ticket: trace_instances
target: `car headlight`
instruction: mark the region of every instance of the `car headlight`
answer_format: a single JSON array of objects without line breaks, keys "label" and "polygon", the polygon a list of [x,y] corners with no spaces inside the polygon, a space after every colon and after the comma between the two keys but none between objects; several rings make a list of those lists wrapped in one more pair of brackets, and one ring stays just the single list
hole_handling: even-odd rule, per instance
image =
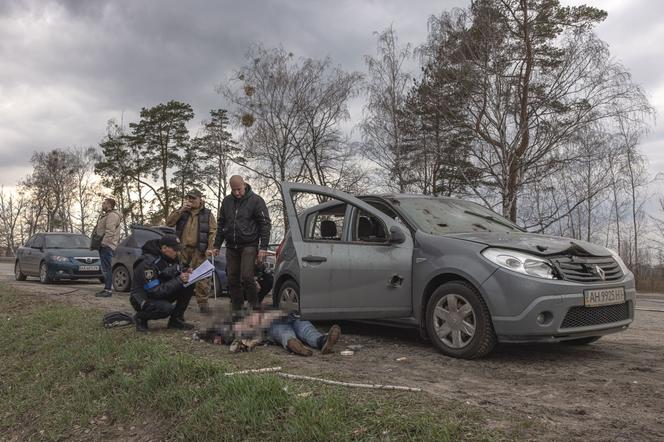
[{"label": "car headlight", "polygon": [[492,262],[502,267],[515,272],[531,276],[547,279],[555,279],[556,277],[553,267],[548,260],[529,254],[507,249],[491,248],[487,248],[481,252],[483,256]]},{"label": "car headlight", "polygon": [[53,255],[52,257],[51,255],[51,260],[58,262],[68,262],[69,260],[69,258],[67,257],[55,255]]},{"label": "car headlight", "polygon": [[607,248],[607,249],[611,254],[615,261],[617,262],[621,269],[624,275],[627,275],[631,273],[631,272],[619,255],[616,251]]}]

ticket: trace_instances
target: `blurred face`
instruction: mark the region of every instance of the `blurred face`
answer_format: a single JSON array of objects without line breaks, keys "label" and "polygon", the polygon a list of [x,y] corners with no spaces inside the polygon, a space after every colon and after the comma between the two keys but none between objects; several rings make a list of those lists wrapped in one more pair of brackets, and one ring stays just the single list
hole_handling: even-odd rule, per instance
[{"label": "blurred face", "polygon": [[103,200],[102,205],[102,210],[107,211],[111,209],[111,204],[107,200]]},{"label": "blurred face", "polygon": [[178,257],[179,253],[178,251],[170,247],[166,246],[161,246],[161,250],[162,254],[170,259],[175,259]]},{"label": "blurred face", "polygon": [[245,193],[245,184],[243,181],[237,180],[232,180],[230,183],[231,191],[234,197],[239,199],[240,198],[244,197]]},{"label": "blurred face", "polygon": [[197,209],[201,207],[202,201],[201,197],[187,196],[186,199],[189,204],[189,207],[193,209]]}]

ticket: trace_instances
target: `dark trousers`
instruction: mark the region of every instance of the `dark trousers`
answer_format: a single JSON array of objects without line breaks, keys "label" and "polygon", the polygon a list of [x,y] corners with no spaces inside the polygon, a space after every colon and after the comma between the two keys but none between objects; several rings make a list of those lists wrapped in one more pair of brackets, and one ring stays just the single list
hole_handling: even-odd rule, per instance
[{"label": "dark trousers", "polygon": [[253,246],[233,248],[226,248],[227,274],[230,294],[233,310],[239,310],[246,299],[252,307],[258,307],[259,305],[255,280],[255,269],[257,254],[257,247]]},{"label": "dark trousers", "polygon": [[148,300],[144,305],[142,309],[139,303],[135,300],[133,296],[130,296],[130,302],[137,313],[137,317],[141,319],[150,320],[160,319],[168,317],[177,318],[183,320],[184,313],[187,308],[194,291],[194,286],[189,286],[178,291],[170,295],[168,299],[154,300]]},{"label": "dark trousers", "polygon": [[112,264],[113,250],[109,247],[105,246],[101,246],[99,250],[100,259],[101,265],[101,271],[105,278],[104,285],[105,290],[112,290]]}]

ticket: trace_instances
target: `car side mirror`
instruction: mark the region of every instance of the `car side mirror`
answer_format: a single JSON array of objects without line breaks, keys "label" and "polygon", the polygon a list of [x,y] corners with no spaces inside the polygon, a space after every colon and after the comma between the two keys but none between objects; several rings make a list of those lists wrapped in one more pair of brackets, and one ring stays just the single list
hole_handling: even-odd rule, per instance
[{"label": "car side mirror", "polygon": [[390,229],[390,235],[389,242],[392,244],[400,244],[406,241],[406,237],[402,229],[397,226],[392,226]]}]

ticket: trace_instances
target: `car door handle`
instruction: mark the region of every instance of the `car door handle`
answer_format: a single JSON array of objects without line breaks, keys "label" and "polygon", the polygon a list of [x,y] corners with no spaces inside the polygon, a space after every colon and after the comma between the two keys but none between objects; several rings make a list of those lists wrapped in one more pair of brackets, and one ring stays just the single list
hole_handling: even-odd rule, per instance
[{"label": "car door handle", "polygon": [[314,256],[310,255],[302,258],[302,261],[306,262],[315,263],[321,263],[327,261],[327,258],[320,256]]}]

